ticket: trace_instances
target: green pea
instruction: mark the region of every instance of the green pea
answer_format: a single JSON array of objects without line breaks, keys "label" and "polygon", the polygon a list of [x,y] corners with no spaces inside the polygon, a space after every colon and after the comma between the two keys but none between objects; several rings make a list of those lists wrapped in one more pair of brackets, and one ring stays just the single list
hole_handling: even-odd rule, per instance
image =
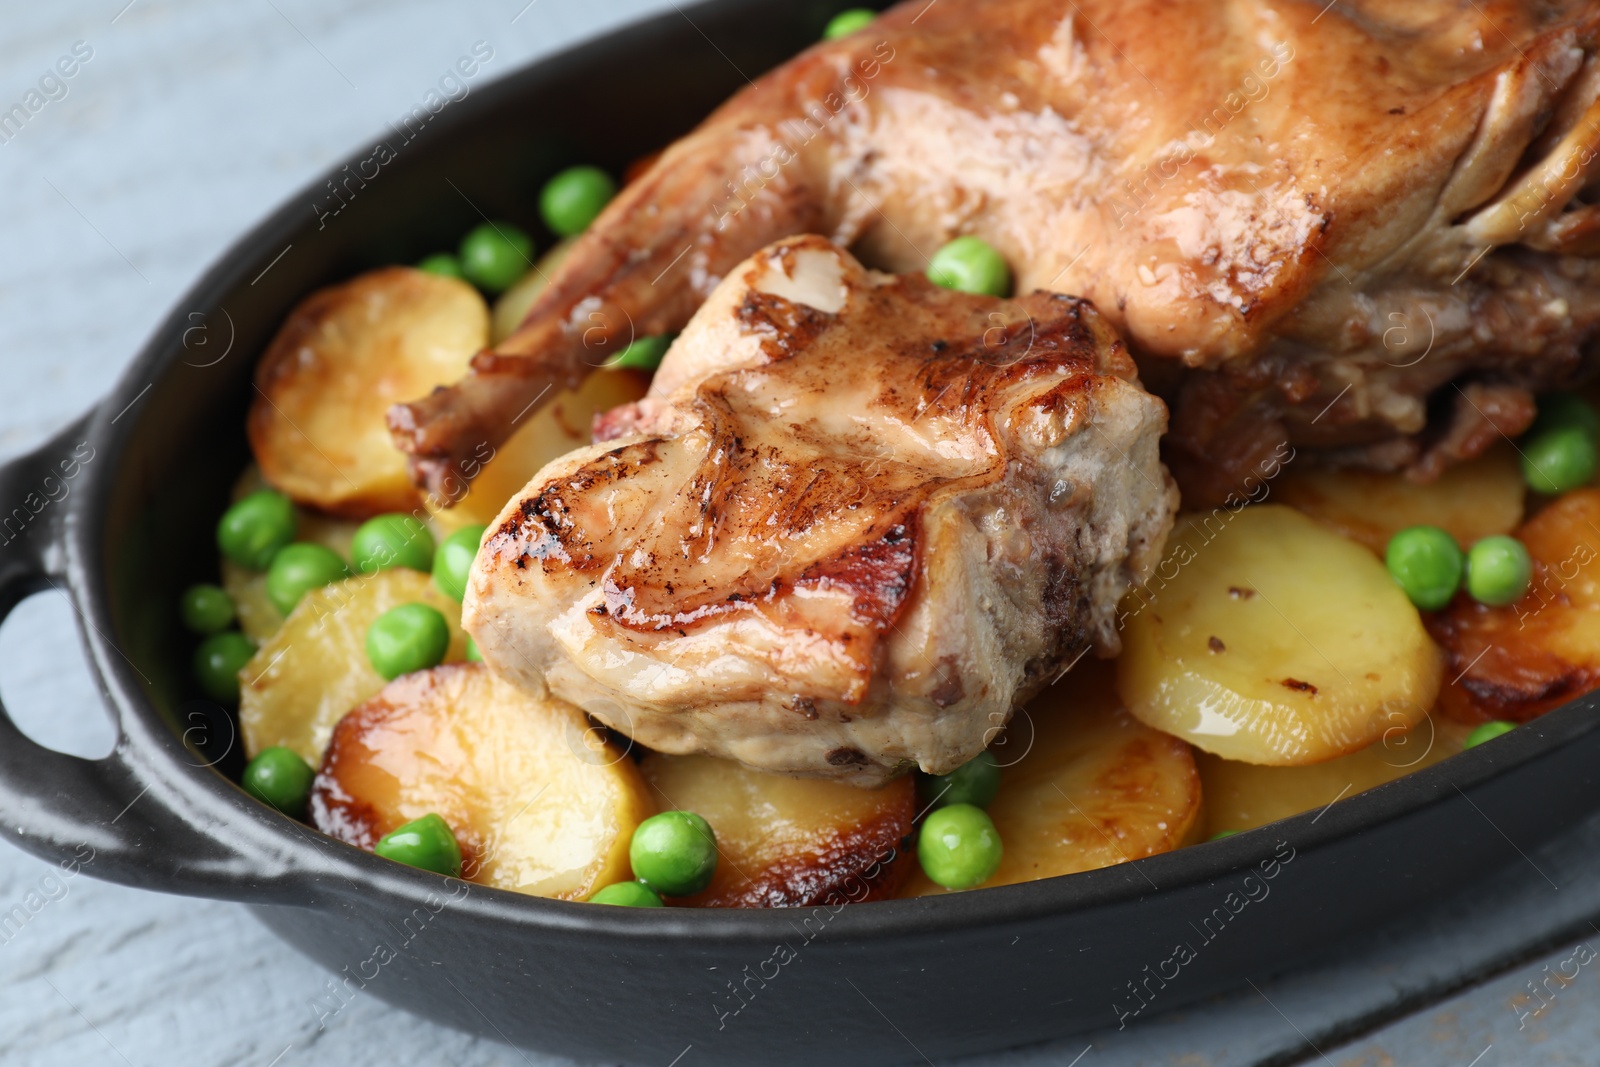
[{"label": "green pea", "polygon": [[981,239],[971,235],[955,238],[934,253],[927,270],[927,277],[937,285],[964,292],[1001,297],[1009,295],[1012,287],[1012,277],[1008,264],[998,251]]},{"label": "green pea", "polygon": [[358,528],[351,542],[351,562],[357,573],[368,574],[397,567],[405,567],[425,572],[432,570],[435,548],[433,536],[425,524],[413,516],[401,513],[389,513],[369,519]]},{"label": "green pea", "polygon": [[465,649],[465,660],[472,662],[483,662],[483,657],[475,639],[468,637]]},{"label": "green pea", "polygon": [[632,369],[648,371],[654,371],[660,364],[670,346],[671,338],[666,336],[649,336],[635,339],[618,353],[608,359],[605,365],[607,369]]},{"label": "green pea", "polygon": [[923,805],[937,808],[953,804],[969,804],[985,809],[997,794],[1000,782],[1000,768],[992,753],[986,750],[973,759],[944,775],[924,776],[918,784]]},{"label": "green pea", "polygon": [[201,642],[194,655],[192,664],[194,676],[202,691],[208,696],[221,703],[238,702],[240,687],[239,672],[256,653],[256,646],[250,639],[236,631],[226,631],[209,636]]},{"label": "green pea", "polygon": [[590,903],[635,907],[662,907],[663,903],[659,896],[651,889],[638,881],[626,881],[605,886],[589,898]]},{"label": "green pea", "polygon": [[1241,832],[1237,830],[1223,830],[1211,835],[1209,840],[1214,841],[1233,836]]},{"label": "green pea", "polygon": [[247,765],[242,777],[242,787],[254,798],[295,819],[302,819],[305,814],[315,772],[297,753],[286,747],[276,746],[264,749]]},{"label": "green pea", "polygon": [[485,525],[469,525],[457,530],[445,538],[434,553],[432,561],[433,581],[440,591],[458,601],[464,598],[470,571],[486,529]]},{"label": "green pea", "polygon": [[833,17],[826,26],[823,32],[823,40],[833,40],[853,34],[876,19],[878,13],[869,9],[857,8],[843,11]]},{"label": "green pea", "polygon": [[1533,566],[1528,551],[1520,541],[1508,536],[1498,535],[1480,539],[1467,554],[1466,589],[1474,599],[1491,606],[1506,606],[1521,597],[1528,587]]},{"label": "green pea", "polygon": [[983,809],[971,804],[955,804],[934,810],[924,820],[918,840],[918,857],[924,872],[935,883],[950,889],[965,889],[980,885],[991,877],[998,868],[1003,854],[1002,842],[993,822]]},{"label": "green pea", "polygon": [[557,174],[546,183],[540,194],[540,212],[547,226],[555,233],[563,237],[575,236],[587,228],[616,194],[617,184],[605,171],[593,166],[574,166]]},{"label": "green pea", "polygon": [[381,615],[369,626],[366,638],[366,650],[372,666],[386,680],[392,680],[402,675],[432,668],[442,662],[448,650],[451,632],[444,616],[434,608],[420,603],[408,603],[392,608]]},{"label": "green pea", "polygon": [[532,266],[533,241],[523,230],[507,222],[483,223],[475,228],[463,239],[459,252],[460,264],[464,277],[487,292],[498,293],[509,287]]},{"label": "green pea", "polygon": [[1600,413],[1579,395],[1569,392],[1548,394],[1539,398],[1537,417],[1530,431],[1530,436],[1535,436],[1546,430],[1567,427],[1580,427],[1591,440],[1600,440]]},{"label": "green pea", "polygon": [[1585,485],[1595,476],[1598,460],[1596,440],[1580,424],[1555,427],[1523,438],[1519,445],[1522,456],[1522,467],[1526,483],[1537,492],[1549,495],[1559,494]]},{"label": "green pea", "polygon": [[438,253],[428,256],[416,264],[416,269],[429,273],[445,277],[461,280],[466,279],[460,261],[453,253]]},{"label": "green pea", "polygon": [[1443,608],[1455,594],[1461,582],[1465,558],[1453,536],[1437,526],[1419,525],[1400,530],[1391,539],[1386,550],[1386,564],[1391,575],[1418,609],[1431,611]]},{"label": "green pea", "polygon": [[428,813],[399,827],[380,838],[374,847],[375,854],[390,860],[451,877],[460,877],[462,870],[462,856],[458,842],[448,823],[436,813]]},{"label": "green pea", "polygon": [[717,867],[718,855],[714,831],[703,817],[687,811],[667,811],[642,821],[634,832],[630,845],[630,859],[635,877],[646,886],[664,896],[688,896],[699,892],[709,885]]},{"label": "green pea", "polygon": [[1463,750],[1472,748],[1510,732],[1517,727],[1515,723],[1497,720],[1484,723],[1472,730],[1463,743]]},{"label": "green pea", "polygon": [[346,578],[349,572],[343,560],[332,550],[320,544],[297,542],[284,547],[275,555],[267,573],[266,590],[269,598],[282,615],[288,616],[306,592]]},{"label": "green pea", "polygon": [[186,627],[197,634],[207,635],[219,632],[230,626],[234,621],[236,613],[234,604],[225,590],[213,584],[203,583],[191,586],[185,590],[180,599],[180,615]]},{"label": "green pea", "polygon": [[232,562],[253,570],[265,570],[278,550],[293,541],[296,532],[297,522],[293,505],[287,497],[270,489],[262,489],[250,494],[233,504],[224,514],[219,522],[216,538],[219,549]]}]

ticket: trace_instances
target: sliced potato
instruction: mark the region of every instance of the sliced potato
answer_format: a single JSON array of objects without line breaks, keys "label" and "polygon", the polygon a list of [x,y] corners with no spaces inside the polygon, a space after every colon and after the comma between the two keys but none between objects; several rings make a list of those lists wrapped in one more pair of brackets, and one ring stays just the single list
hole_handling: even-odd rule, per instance
[{"label": "sliced potato", "polygon": [[316,767],[337,721],[351,709],[375,695],[385,683],[371,665],[364,646],[368,627],[383,612],[404,603],[425,603],[443,613],[452,630],[447,662],[464,659],[467,636],[460,628],[460,605],[437,590],[428,574],[399,567],[367,576],[356,576],[307,593],[287,619],[241,671],[240,724],[248,757],[270,746],[287,746]]},{"label": "sliced potato", "polygon": [[567,238],[558,243],[542,256],[532,268],[503,292],[493,305],[491,344],[497,344],[519,328],[535,300],[546,286],[550,277],[571,248],[576,238]]},{"label": "sliced potato", "polygon": [[545,406],[529,413],[515,433],[494,451],[485,453],[486,463],[470,484],[465,478],[445,489],[457,499],[448,509],[434,506],[441,502],[429,497],[433,518],[448,530],[475,523],[487,525],[493,521],[510,498],[522,489],[537,471],[550,461],[591,441],[591,423],[594,415],[642,397],[649,385],[646,376],[629,370],[604,370],[591,373],[578,390],[563,392]]},{"label": "sliced potato", "polygon": [[655,810],[633,760],[599,736],[578,708],[554,697],[530,695],[499,679],[480,663],[445,665],[399,678],[339,721],[315,783],[311,807],[314,824],[324,832],[369,850],[383,834],[427,813],[437,813],[450,824],[463,851],[464,876],[481,884],[548,897],[582,900],[603,885],[630,878],[628,847],[636,825]]},{"label": "sliced potato", "polygon": [[[222,586],[233,600],[241,631],[259,645],[270,639],[283,624],[284,618],[266,592],[266,572],[247,569],[223,557],[220,564]],[[317,543],[330,548],[348,562],[350,545],[358,524],[303,512],[299,517],[297,541]]]},{"label": "sliced potato", "polygon": [[834,781],[793,778],[752,770],[730,761],[700,755],[682,756],[651,754],[641,768],[661,810],[692,810],[707,819],[716,834],[719,853],[718,869],[709,889],[681,903],[704,907],[803,907],[832,900],[857,902],[892,897],[915,859],[908,860],[906,842],[912,831],[916,799],[912,779],[905,776],[873,791]]},{"label": "sliced potato", "polygon": [[1513,605],[1490,608],[1463,595],[1429,620],[1430,631],[1449,653],[1448,676],[1455,680],[1440,693],[1439,707],[1450,716],[1468,722],[1496,719],[1526,721],[1600,686],[1600,489],[1580,489],[1558,498],[1523,525],[1516,535],[1527,547],[1534,564],[1529,591]]},{"label": "sliced potato", "polygon": [[1417,485],[1400,474],[1351,469],[1331,469],[1297,465],[1287,468],[1274,491],[1274,497],[1382,555],[1392,535],[1405,527],[1422,524],[1437,525],[1451,532],[1464,547],[1486,536],[1510,533],[1523,518],[1525,487],[1515,449],[1504,442],[1474,460],[1452,466],[1435,482]]},{"label": "sliced potato", "polygon": [[221,585],[233,602],[240,630],[259,646],[271,638],[282,624],[283,618],[266,592],[265,573],[244,568],[225,559],[221,562]]},{"label": "sliced potato", "polygon": [[[988,810],[1002,839],[1003,855],[999,869],[984,886],[997,886],[1101,868],[1167,851],[1192,841],[1202,822],[1202,790],[1192,751],[1186,743],[1140,724],[1123,710],[1116,695],[1109,663],[1083,663],[1016,714],[995,754],[1003,766],[998,793]],[[947,892],[917,870],[902,895],[927,895]]]},{"label": "sliced potato", "polygon": [[[225,557],[220,560],[221,584],[234,603],[240,628],[244,634],[260,645],[269,639],[283,623],[284,618],[266,593],[266,573],[239,566]],[[320,544],[331,549],[348,562],[351,544],[358,524],[352,521],[338,519],[302,508],[297,508],[297,540]],[[233,494],[235,500],[264,486],[258,470],[252,465],[239,479]]]},{"label": "sliced potato", "polygon": [[1131,593],[1124,606],[1124,650],[1118,662],[1118,689],[1138,719],[1225,758],[1260,764],[1295,765],[1317,762],[1365,747],[1389,729],[1421,720],[1439,691],[1442,659],[1415,609],[1371,552],[1285,506],[1265,505],[1182,520],[1148,588]]},{"label": "sliced potato", "polygon": [[1223,759],[1203,752],[1196,756],[1206,801],[1206,837],[1222,832],[1246,830],[1303,812],[1321,808],[1417,770],[1421,770],[1461,751],[1468,729],[1441,717],[1427,717],[1408,729],[1396,726],[1392,732],[1357,752],[1312,765],[1289,767],[1265,766]]},{"label": "sliced potato", "polygon": [[403,267],[376,270],[311,295],[290,314],[256,369],[256,389],[248,420],[249,440],[266,482],[301,503],[346,517],[361,518],[388,511],[410,511],[421,506],[421,496],[411,484],[403,454],[392,446],[385,413],[393,403],[412,400],[460,377],[489,337],[489,311],[482,298],[465,282]]}]

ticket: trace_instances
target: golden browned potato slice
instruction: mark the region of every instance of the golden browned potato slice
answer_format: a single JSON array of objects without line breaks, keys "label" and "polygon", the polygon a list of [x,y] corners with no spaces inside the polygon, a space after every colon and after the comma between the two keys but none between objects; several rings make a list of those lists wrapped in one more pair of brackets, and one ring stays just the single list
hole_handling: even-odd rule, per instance
[{"label": "golden browned potato slice", "polygon": [[1440,692],[1440,709],[1466,723],[1494,719],[1526,721],[1600,686],[1600,489],[1579,489],[1556,500],[1524,524],[1516,536],[1526,545],[1534,564],[1530,589],[1519,601],[1504,607],[1488,607],[1461,594],[1450,606],[1430,618],[1429,628],[1448,653],[1447,677],[1455,680]]},{"label": "golden browned potato slice", "polygon": [[413,399],[464,375],[471,357],[488,343],[490,314],[481,296],[467,283],[404,267],[378,269],[311,295],[291,313],[258,365],[247,433],[266,482],[301,503],[346,517],[361,518],[388,511],[413,511],[423,503],[407,474],[405,458],[391,443],[385,415],[392,404]]},{"label": "golden browned potato slice", "polygon": [[428,574],[397,567],[368,576],[357,576],[308,592],[281,626],[241,671],[240,724],[248,757],[270,746],[287,746],[316,767],[336,723],[345,713],[381,690],[385,681],[369,663],[365,647],[367,628],[383,612],[405,603],[423,603],[440,610],[452,628],[447,662],[464,659],[466,635],[460,628],[460,605],[437,590]]},{"label": "golden browned potato slice", "polygon": [[[1167,851],[1191,842],[1201,827],[1202,786],[1189,745],[1138,723],[1119,705],[1109,664],[1083,663],[1016,714],[995,754],[1002,767],[998,794],[988,809],[1003,842],[1002,864],[985,886],[990,887],[1097,869]],[[926,895],[947,892],[917,870],[902,895]]]},{"label": "golden browned potato slice", "polygon": [[1274,497],[1382,555],[1394,533],[1412,525],[1429,524],[1445,528],[1466,548],[1485,536],[1510,533],[1523,518],[1525,487],[1515,449],[1504,442],[1477,458],[1451,467],[1433,483],[1418,484],[1399,474],[1350,469],[1331,469],[1297,465],[1286,470],[1274,491]]},{"label": "golden browned potato slice", "polygon": [[1196,755],[1206,800],[1206,835],[1249,829],[1306,811],[1324,808],[1332,803],[1436,763],[1460,751],[1468,729],[1440,716],[1426,718],[1409,729],[1397,727],[1391,734],[1356,752],[1317,764],[1295,767],[1273,767],[1227,760],[1204,753]]},{"label": "golden browned potato slice", "polygon": [[430,498],[429,503],[435,521],[451,530],[467,524],[490,524],[507,502],[548,462],[590,441],[593,415],[641,398],[648,387],[648,377],[630,370],[603,370],[590,374],[578,390],[561,393],[549,404],[529,413],[514,435],[492,452],[485,452],[486,461],[475,480],[458,479],[445,489],[456,502],[447,508],[436,506],[442,502]]},{"label": "golden browned potato slice", "polygon": [[909,776],[872,791],[840,782],[792,778],[749,769],[729,761],[701,755],[679,756],[651,754],[641,767],[661,810],[689,810],[709,820],[717,839],[720,861],[712,884],[703,892],[680,903],[704,907],[786,907],[891,898],[914,862],[905,849],[915,813],[915,789]]},{"label": "golden browned potato slice", "polygon": [[463,852],[464,876],[481,884],[547,897],[582,900],[603,885],[630,878],[628,848],[635,826],[654,811],[634,761],[591,729],[579,708],[553,697],[530,695],[498,679],[481,664],[451,664],[399,678],[339,721],[314,786],[311,807],[313,821],[321,831],[369,850],[384,834],[413,819],[435,812],[449,823]]},{"label": "golden browned potato slice", "polygon": [[1225,758],[1272,765],[1317,763],[1364,747],[1390,729],[1421,720],[1439,691],[1442,658],[1424,628],[1418,613],[1374,554],[1286,506],[1264,505],[1181,520],[1148,588],[1132,592],[1125,602],[1124,650],[1118,662],[1118,687],[1130,711],[1142,721]]},{"label": "golden browned potato slice", "polygon": [[492,312],[492,344],[497,344],[519,328],[535,300],[545,287],[551,275],[570,249],[575,239],[567,238],[558,243],[542,256],[531,269],[509,287],[495,302]]}]

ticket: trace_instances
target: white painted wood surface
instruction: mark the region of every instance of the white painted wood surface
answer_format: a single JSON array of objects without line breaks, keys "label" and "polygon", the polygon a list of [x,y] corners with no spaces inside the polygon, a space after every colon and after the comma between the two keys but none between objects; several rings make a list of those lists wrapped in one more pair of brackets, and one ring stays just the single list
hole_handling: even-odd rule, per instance
[{"label": "white painted wood surface", "polygon": [[[98,398],[182,290],[240,232],[422,94],[477,39],[496,49],[486,77],[647,12],[672,9],[670,0],[482,0],[471,3],[147,0],[42,4],[5,0],[0,5],[0,111],[22,100],[79,40],[94,53],[25,126],[0,149],[0,457],[39,442]],[[549,1064],[555,1061],[434,1027],[363,996],[320,1032],[308,1003],[325,980],[318,969],[276,941],[237,906],[123,889],[80,876],[61,880],[51,867],[12,849],[0,849],[0,913],[21,902],[36,912],[13,936],[0,935],[0,1064],[258,1065]],[[1534,1020],[1522,1020],[1516,993],[1574,956],[1574,944],[1339,1050],[1321,1038],[1340,1022],[1435,986],[1441,977],[1499,958],[1600,910],[1600,823],[1533,856],[1542,874],[1517,864],[1473,894],[1292,979],[1150,1024],[993,1059],[993,1063],[1222,1067],[1299,1054],[1341,1064],[1589,1064],[1600,1037],[1600,967],[1586,966]],[[58,598],[25,603],[0,632],[0,691],[31,736],[83,756],[106,752],[111,736],[79,661],[70,610]]]}]

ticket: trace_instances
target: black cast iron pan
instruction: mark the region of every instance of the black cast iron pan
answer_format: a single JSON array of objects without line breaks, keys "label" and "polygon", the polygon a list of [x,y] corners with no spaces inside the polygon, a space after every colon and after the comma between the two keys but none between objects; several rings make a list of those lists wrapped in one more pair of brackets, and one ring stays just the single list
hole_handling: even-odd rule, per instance
[{"label": "black cast iron pan", "polygon": [[1506,862],[1600,803],[1600,740],[1593,699],[1579,700],[1497,741],[1323,810],[1205,845],[1089,873],[942,898],[790,911],[642,911],[544,900],[468,885],[389,863],[316,834],[247,798],[229,779],[239,760],[231,719],[186,688],[190,645],[171,608],[187,583],[213,578],[211,532],[247,451],[242,433],[253,362],[293,303],[315,288],[380,263],[412,261],[452,242],[485,214],[537,228],[531,191],[559,167],[582,159],[619,169],[683,133],[753,74],[775,65],[816,39],[833,6],[802,1],[714,0],[631,27],[480,89],[443,110],[409,143],[384,130],[351,156],[352,168],[384,138],[396,155],[327,218],[328,186],[320,180],[239,243],[185,296],[104,403],[43,447],[0,471],[0,549],[0,614],[42,588],[67,588],[120,737],[112,755],[94,762],[40,748],[0,714],[0,823],[9,839],[42,858],[83,860],[89,874],[130,885],[246,902],[277,933],[334,972],[328,1011],[361,988],[432,1019],[520,1045],[586,1059],[649,1063],[891,1063],[1005,1048],[1138,1019],[1283,969]]}]

